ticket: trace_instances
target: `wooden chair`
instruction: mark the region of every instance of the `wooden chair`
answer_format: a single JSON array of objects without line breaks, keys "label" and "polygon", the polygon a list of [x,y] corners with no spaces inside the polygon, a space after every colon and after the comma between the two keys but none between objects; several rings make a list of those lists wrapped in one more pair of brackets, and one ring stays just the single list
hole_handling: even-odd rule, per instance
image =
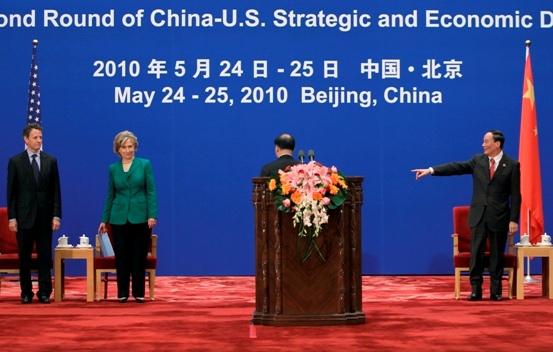
[{"label": "wooden chair", "polygon": [[[3,281],[19,281],[19,268],[18,245],[16,235],[15,233],[10,231],[9,228],[8,212],[6,207],[2,207],[0,210],[0,293],[1,291],[1,285]],[[31,272],[35,274],[38,270],[36,246],[33,249],[31,265]]]},{"label": "wooden chair", "polygon": [[[95,254],[94,265],[95,275],[96,297],[99,302],[101,299],[102,281],[104,284],[104,299],[107,299],[108,285],[108,281],[115,281],[109,279],[109,274],[116,274],[115,256],[102,257],[101,246],[99,236],[96,234],[95,249]],[[155,234],[151,234],[151,241],[146,264],[146,272],[149,290],[150,300],[154,300],[154,292],[157,262],[157,240],[158,236]],[[110,229],[108,224],[108,234],[112,244],[113,240]]]},{"label": "wooden chair", "polygon": [[[453,262],[455,270],[455,289],[454,293],[455,299],[459,299],[460,295],[460,282],[462,272],[469,272],[470,260],[470,244],[471,232],[468,223],[469,206],[457,206],[453,208],[453,222],[454,234],[452,234],[453,242]],[[504,267],[508,274],[508,297],[511,299],[515,293],[514,285],[517,259],[514,250],[514,239],[512,234],[508,234],[507,251],[504,256]],[[489,243],[486,244],[484,264],[486,272],[488,270],[490,253]]]}]

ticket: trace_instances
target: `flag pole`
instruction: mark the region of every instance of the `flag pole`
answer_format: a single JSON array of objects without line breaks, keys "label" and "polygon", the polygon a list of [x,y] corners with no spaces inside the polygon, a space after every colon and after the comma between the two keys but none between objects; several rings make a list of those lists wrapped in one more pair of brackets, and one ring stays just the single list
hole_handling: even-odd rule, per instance
[{"label": "flag pole", "polygon": [[30,75],[29,82],[28,95],[27,120],[27,124],[36,123],[42,125],[41,113],[40,98],[40,90],[38,72],[37,50],[38,42],[37,38],[32,41],[33,47]]},{"label": "flag pole", "polygon": [[[531,257],[526,257],[527,269],[527,274],[525,278],[524,279],[524,283],[537,283],[542,281],[531,277],[530,258]],[[529,237],[530,238],[531,238],[530,233],[530,220],[531,222],[530,213],[530,209],[527,209],[527,218],[526,216],[527,222],[526,224],[527,228],[527,233]],[[529,46],[528,42],[530,41],[527,41],[527,45]]]}]

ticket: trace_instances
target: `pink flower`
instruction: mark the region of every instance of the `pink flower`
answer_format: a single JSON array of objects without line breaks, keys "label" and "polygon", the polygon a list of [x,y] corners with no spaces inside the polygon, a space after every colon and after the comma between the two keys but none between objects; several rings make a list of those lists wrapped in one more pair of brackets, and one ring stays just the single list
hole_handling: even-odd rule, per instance
[{"label": "pink flower", "polygon": [[294,227],[297,224],[303,224],[298,236],[305,236],[307,232],[306,228],[313,227],[312,236],[317,237],[323,225],[328,222],[327,207],[332,206],[333,197],[337,195],[341,188],[347,189],[345,182],[338,174],[338,170],[335,166],[327,167],[315,161],[312,161],[306,164],[298,164],[279,171],[279,178],[280,184],[279,188],[270,189],[273,192],[277,192],[278,196],[282,196],[280,205],[284,208],[291,209],[294,213]]}]

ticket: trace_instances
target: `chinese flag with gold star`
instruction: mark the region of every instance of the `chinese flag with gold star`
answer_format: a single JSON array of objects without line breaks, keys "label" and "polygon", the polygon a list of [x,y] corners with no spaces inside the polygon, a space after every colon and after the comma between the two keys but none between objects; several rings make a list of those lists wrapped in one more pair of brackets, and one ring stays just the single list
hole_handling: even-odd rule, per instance
[{"label": "chinese flag with gold star", "polygon": [[521,172],[521,190],[522,200],[519,229],[520,234],[530,234],[530,243],[535,244],[541,242],[541,236],[544,232],[544,224],[540,167],[538,141],[538,132],[534,91],[534,84],[531,67],[529,47],[527,47],[523,89],[520,136],[519,157]]}]

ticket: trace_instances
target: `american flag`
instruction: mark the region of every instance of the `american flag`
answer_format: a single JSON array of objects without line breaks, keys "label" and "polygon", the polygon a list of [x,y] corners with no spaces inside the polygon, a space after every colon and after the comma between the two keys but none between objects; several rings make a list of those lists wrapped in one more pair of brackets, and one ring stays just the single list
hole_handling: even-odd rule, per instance
[{"label": "american flag", "polygon": [[38,41],[34,39],[33,44],[33,51],[30,75],[28,97],[27,124],[36,123],[42,125],[40,101],[40,93],[38,72],[37,53],[37,49]]}]

